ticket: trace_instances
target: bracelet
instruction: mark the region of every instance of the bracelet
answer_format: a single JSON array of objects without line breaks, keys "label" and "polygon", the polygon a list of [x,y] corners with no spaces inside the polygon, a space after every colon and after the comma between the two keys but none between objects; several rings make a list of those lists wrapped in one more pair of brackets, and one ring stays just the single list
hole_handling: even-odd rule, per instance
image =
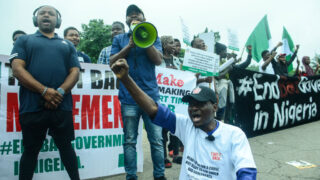
[{"label": "bracelet", "polygon": [[45,87],[45,88],[42,93],[41,95],[44,96],[46,93],[48,89],[48,87]]}]

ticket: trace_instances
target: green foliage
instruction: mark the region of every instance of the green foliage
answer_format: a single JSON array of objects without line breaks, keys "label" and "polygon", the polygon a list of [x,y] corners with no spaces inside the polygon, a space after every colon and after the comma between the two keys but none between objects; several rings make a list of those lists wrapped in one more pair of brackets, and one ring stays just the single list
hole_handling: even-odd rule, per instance
[{"label": "green foliage", "polygon": [[84,52],[89,55],[92,61],[92,63],[96,63],[100,52],[103,48],[108,46],[111,45],[111,25],[104,25],[104,23],[102,19],[94,19],[90,20],[88,25],[84,24],[82,24],[82,29],[83,31],[80,36],[80,42],[78,46],[79,50]]}]

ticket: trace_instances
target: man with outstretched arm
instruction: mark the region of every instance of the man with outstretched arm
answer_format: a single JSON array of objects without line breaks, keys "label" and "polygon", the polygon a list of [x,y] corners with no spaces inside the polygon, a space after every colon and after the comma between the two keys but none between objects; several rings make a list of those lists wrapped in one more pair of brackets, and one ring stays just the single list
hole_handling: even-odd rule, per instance
[{"label": "man with outstretched arm", "polygon": [[217,100],[214,92],[209,88],[200,86],[195,88],[190,94],[183,97],[182,101],[189,103],[188,109],[189,117],[171,112],[168,108],[156,102],[140,89],[132,78],[128,74],[129,67],[125,59],[120,59],[111,66],[113,71],[131,95],[140,108],[148,114],[154,123],[168,129],[178,137],[185,146],[180,175],[180,180],[193,179],[220,179],[227,180],[231,179],[244,180],[249,180],[256,179],[257,172],[249,143],[243,131],[237,127],[219,122],[214,118],[217,107]]}]

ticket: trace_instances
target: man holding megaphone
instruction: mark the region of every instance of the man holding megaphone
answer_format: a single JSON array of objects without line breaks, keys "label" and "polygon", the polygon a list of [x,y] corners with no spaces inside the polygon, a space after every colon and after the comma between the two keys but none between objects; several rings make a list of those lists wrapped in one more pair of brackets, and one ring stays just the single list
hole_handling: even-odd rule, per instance
[{"label": "man holding megaphone", "polygon": [[[127,7],[126,16],[126,22],[130,29],[128,33],[121,34],[114,37],[112,45],[110,61],[110,66],[118,60],[122,58],[126,58],[130,68],[129,73],[139,87],[155,101],[159,101],[158,85],[157,84],[155,72],[155,66],[161,64],[162,58],[162,47],[155,27],[151,24],[145,22],[146,20],[141,9],[135,5],[131,5]],[[123,148],[124,146],[124,163],[126,174],[127,172],[126,179],[137,179],[137,169],[136,148],[139,120],[141,116],[143,119],[151,147],[151,154],[154,168],[153,173],[154,179],[159,180],[165,180],[164,171],[164,151],[162,143],[162,128],[152,123],[148,115],[138,106],[122,83],[120,83],[119,94],[119,99],[121,103],[121,112],[124,125],[123,129],[125,138]]]}]

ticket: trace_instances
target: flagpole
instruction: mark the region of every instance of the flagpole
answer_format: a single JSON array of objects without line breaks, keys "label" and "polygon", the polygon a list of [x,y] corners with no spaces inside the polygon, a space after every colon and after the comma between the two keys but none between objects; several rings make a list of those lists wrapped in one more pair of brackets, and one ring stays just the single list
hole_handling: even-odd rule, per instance
[{"label": "flagpole", "polygon": [[242,50],[242,52],[240,58],[241,60],[245,49],[245,45]]}]

